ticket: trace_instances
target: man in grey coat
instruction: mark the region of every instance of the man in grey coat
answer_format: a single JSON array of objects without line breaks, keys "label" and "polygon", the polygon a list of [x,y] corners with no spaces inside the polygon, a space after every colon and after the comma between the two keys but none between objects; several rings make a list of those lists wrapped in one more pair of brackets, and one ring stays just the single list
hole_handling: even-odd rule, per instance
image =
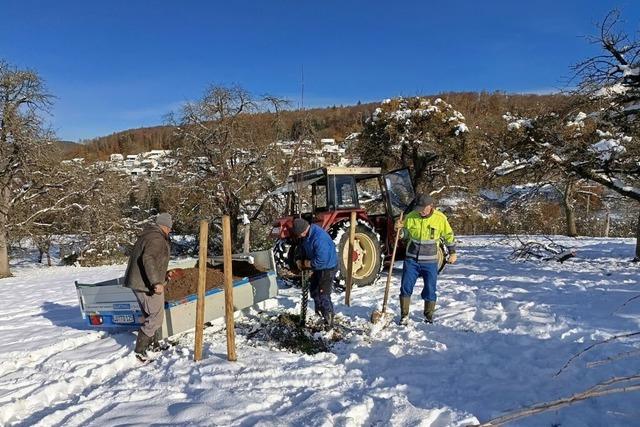
[{"label": "man in grey coat", "polygon": [[164,314],[164,287],[167,279],[169,279],[167,271],[170,251],[169,236],[172,226],[172,219],[170,214],[162,213],[157,216],[155,223],[145,228],[134,245],[125,275],[124,286],[132,289],[137,299],[144,317],[144,322],[138,334],[135,349],[136,356],[144,362],[147,358],[147,350],[152,344],[158,346]]}]

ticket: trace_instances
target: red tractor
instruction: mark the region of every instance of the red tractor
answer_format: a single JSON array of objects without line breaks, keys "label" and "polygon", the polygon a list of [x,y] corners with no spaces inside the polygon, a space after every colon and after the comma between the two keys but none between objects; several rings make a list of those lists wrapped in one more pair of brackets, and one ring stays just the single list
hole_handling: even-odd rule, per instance
[{"label": "red tractor", "polygon": [[[339,262],[339,280],[345,279],[347,271],[349,230],[351,212],[356,211],[357,223],[353,256],[353,283],[357,285],[370,285],[378,278],[384,264],[384,257],[392,251],[394,236],[394,222],[402,212],[409,212],[416,194],[407,168],[383,174],[380,167],[325,167],[290,175],[285,185],[275,191],[286,198],[287,211],[284,217],[275,222],[272,234],[277,240],[274,249],[274,255],[279,275],[284,278],[294,278],[299,274],[295,265],[295,255],[298,242],[290,233],[294,218],[301,217],[312,223],[318,224],[330,234],[336,244]],[[404,253],[403,248],[398,248],[397,257],[402,260]],[[444,265],[444,253],[441,253],[441,265]]]}]

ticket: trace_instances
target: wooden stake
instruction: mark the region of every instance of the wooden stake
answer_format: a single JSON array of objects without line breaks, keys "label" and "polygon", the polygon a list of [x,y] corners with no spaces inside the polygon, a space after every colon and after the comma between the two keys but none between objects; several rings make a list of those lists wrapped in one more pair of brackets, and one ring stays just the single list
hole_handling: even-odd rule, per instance
[{"label": "wooden stake", "polygon": [[[396,252],[400,235],[403,229],[396,230],[392,255],[389,267],[385,289],[382,310],[382,314],[386,313],[388,302],[390,287],[391,279],[393,271],[396,256]],[[401,223],[403,220],[403,212],[401,212],[399,219]]]},{"label": "wooden stake", "polygon": [[225,303],[225,314],[227,338],[227,355],[229,361],[237,361],[235,340],[234,317],[233,291],[232,256],[230,216],[225,215],[222,222],[223,240],[224,283]]},{"label": "wooden stake", "polygon": [[347,271],[346,283],[345,300],[345,304],[350,307],[350,300],[353,278],[353,260],[355,237],[357,219],[356,218],[356,212],[352,210],[350,220],[350,230],[348,248]]},{"label": "wooden stake", "polygon": [[194,361],[198,361],[202,360],[203,342],[204,316],[205,306],[204,302],[205,296],[207,266],[208,244],[208,222],[203,219],[200,223],[199,246],[199,266],[196,311],[195,332]]}]

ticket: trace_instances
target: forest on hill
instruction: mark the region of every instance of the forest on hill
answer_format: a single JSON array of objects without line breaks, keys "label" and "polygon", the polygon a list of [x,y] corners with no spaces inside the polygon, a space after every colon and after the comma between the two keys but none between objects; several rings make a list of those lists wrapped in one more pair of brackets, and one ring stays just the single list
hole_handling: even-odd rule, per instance
[{"label": "forest on hill", "polygon": [[[488,129],[501,126],[504,121],[502,117],[506,111],[521,115],[532,116],[546,110],[552,110],[565,100],[566,96],[561,94],[540,95],[530,94],[510,94],[502,92],[467,92],[457,93],[451,92],[426,97],[433,98],[440,98],[453,105],[464,115],[471,126]],[[298,140],[304,132],[304,126],[310,129],[309,136],[317,139],[330,138],[340,141],[355,132],[361,132],[365,121],[373,112],[379,103],[369,103],[349,106],[334,106],[301,110],[284,110],[279,113],[279,118],[283,131],[280,135],[283,139]],[[66,159],[81,157],[91,161],[108,159],[110,154],[118,153],[126,156],[159,149],[174,149],[181,145],[174,126],[164,124],[157,126],[125,130],[99,137],[65,148],[63,155]],[[254,127],[268,133],[271,126],[270,113],[252,114],[248,119]]]}]

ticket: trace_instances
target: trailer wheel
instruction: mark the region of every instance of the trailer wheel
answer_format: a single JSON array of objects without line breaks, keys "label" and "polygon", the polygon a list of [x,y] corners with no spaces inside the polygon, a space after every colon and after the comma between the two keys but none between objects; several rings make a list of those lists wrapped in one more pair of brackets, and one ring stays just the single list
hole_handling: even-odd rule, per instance
[{"label": "trailer wheel", "polygon": [[[383,265],[381,245],[379,236],[365,223],[359,222],[356,228],[353,256],[353,284],[359,286],[365,286],[373,284],[379,276]],[[341,282],[347,277],[348,270],[347,265],[348,260],[349,232],[350,227],[348,223],[343,222],[332,228],[330,233],[333,238],[338,252],[339,268],[338,276]]]}]

